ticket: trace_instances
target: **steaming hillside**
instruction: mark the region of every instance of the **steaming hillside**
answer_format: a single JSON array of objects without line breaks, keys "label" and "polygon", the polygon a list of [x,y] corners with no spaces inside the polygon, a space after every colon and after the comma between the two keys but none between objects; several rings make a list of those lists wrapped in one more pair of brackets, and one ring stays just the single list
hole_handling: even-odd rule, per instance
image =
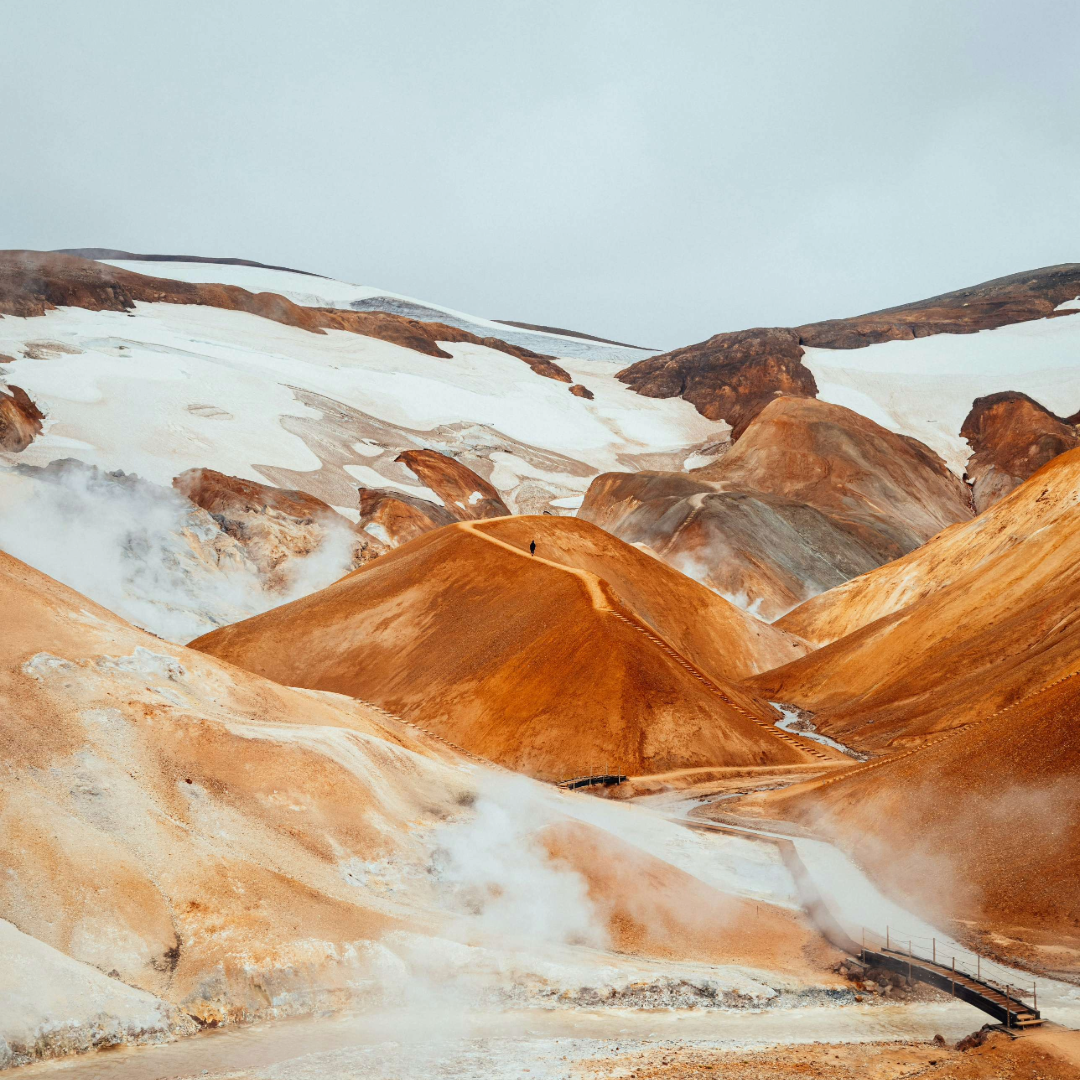
[{"label": "steaming hillside", "polygon": [[[0,554],[0,603],[20,616],[0,623],[0,733],[5,773],[0,818],[5,873],[0,876],[0,1066],[123,1041],[153,1041],[213,1024],[354,1006],[416,1003],[421,1017],[441,993],[459,1002],[573,1000],[698,997],[704,985],[760,1002],[837,980],[823,970],[830,953],[803,920],[779,862],[734,841],[727,843],[722,866],[703,856],[709,845],[659,817],[546,788],[468,761],[434,737],[343,696],[283,687],[197,652],[163,643],[24,564]],[[629,872],[617,882],[596,872],[596,864],[616,861]]]}]

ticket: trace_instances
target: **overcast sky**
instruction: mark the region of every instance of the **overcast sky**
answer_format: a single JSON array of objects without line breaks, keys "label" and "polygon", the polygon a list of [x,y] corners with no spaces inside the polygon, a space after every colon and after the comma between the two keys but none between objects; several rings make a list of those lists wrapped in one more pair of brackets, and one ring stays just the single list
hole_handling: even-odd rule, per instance
[{"label": "overcast sky", "polygon": [[186,0],[0,0],[0,248],[107,246],[136,251],[236,256],[307,269],[493,317],[556,324],[662,348],[697,341],[717,331],[857,314],[1016,271],[1080,258],[1080,4],[1074,0],[857,0],[570,2]]}]

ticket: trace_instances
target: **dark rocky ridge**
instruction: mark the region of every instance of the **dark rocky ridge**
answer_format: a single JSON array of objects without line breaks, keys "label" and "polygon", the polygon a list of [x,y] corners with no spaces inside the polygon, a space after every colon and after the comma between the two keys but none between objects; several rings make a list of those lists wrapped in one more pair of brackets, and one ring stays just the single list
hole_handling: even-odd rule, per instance
[{"label": "dark rocky ridge", "polygon": [[66,254],[26,251],[0,251],[0,316],[36,317],[55,307],[72,306],[91,310],[132,311],[137,301],[199,305],[242,311],[316,333],[337,329],[383,340],[432,356],[452,358],[437,342],[471,342],[523,359],[536,374],[570,384],[574,379],[550,357],[493,337],[482,338],[454,326],[420,321],[381,311],[367,312],[300,306],[275,293],[252,293],[236,286],[187,282],[143,275]]},{"label": "dark rocky ridge", "polygon": [[1080,264],[1062,264],[1000,278],[912,303],[846,319],[828,320],[792,328],[762,328],[718,334],[703,342],[642,360],[621,371],[617,377],[641,395],[662,398],[681,396],[710,419],[725,420],[732,425],[735,440],[775,394],[814,397],[818,390],[811,373],[802,363],[803,348],[854,349],[889,340],[910,339],[944,333],[968,333],[1071,312],[1054,313],[1057,305],[1080,295]]}]

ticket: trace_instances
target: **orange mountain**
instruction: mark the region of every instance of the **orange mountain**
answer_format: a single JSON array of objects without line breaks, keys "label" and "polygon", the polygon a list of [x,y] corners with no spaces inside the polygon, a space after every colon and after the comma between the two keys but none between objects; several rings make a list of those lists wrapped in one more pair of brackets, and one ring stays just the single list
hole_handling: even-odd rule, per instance
[{"label": "orange mountain", "polygon": [[320,592],[197,639],[192,646],[285,684],[340,692],[371,701],[419,722],[469,751],[537,777],[557,780],[601,769],[629,774],[711,765],[793,764],[822,759],[821,748],[775,729],[776,712],[766,702],[738,687],[737,681],[806,651],[800,640],[758,621],[695,582],[587,522],[567,518],[517,517],[455,524],[415,539]]},{"label": "orange mountain", "polygon": [[779,669],[750,680],[749,688],[772,699],[793,703],[814,712],[820,730],[860,748],[880,749],[983,717],[1080,668],[1080,631],[1073,616],[1080,602],[1080,449],[1058,456],[999,503],[971,522],[953,526],[904,558],[848,582],[800,606],[776,625],[825,647]]}]

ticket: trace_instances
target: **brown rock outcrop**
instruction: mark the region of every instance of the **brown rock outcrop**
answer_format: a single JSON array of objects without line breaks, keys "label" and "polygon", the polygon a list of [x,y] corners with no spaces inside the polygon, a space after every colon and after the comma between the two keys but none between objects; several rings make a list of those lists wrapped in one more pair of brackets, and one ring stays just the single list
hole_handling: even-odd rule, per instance
[{"label": "brown rock outcrop", "polygon": [[425,533],[454,522],[506,516],[511,512],[492,485],[466,466],[450,457],[430,449],[404,451],[394,460],[404,465],[442,501],[442,505],[397,489],[360,489],[360,526],[392,546],[403,544]]},{"label": "brown rock outcrop", "polygon": [[[425,725],[468,750],[543,779],[560,780],[599,765],[631,775],[714,764],[802,763],[813,758],[746,716],[774,717],[766,702],[743,695],[733,681],[803,650],[800,642],[756,620],[697,583],[586,522],[564,517],[511,517],[493,521],[460,523],[416,539],[317,594],[202,637],[192,646],[283,682],[363,697],[400,714],[425,718]],[[718,694],[637,626],[657,632],[723,691]]]},{"label": "brown rock outcrop", "polygon": [[9,385],[6,393],[0,387],[0,449],[12,452],[19,452],[25,449],[42,430],[44,415],[23,389],[17,386]]},{"label": "brown rock outcrop", "polygon": [[406,465],[422,482],[439,496],[447,510],[457,520],[471,520],[509,515],[510,511],[492,485],[466,466],[452,458],[430,449],[404,451],[395,460]]},{"label": "brown rock outcrop", "polygon": [[187,471],[174,478],[173,487],[193,503],[213,516],[224,531],[238,541],[254,565],[266,578],[271,589],[285,587],[289,560],[311,555],[325,543],[329,536],[349,534],[352,551],[351,568],[356,568],[385,551],[385,546],[374,537],[362,532],[325,502],[303,492],[283,489],[223,474],[209,469],[200,468]]},{"label": "brown rock outcrop", "polygon": [[739,438],[753,419],[778,394],[806,397],[816,397],[817,386],[812,373],[801,363],[802,351],[796,331],[782,328],[764,328],[716,335],[704,342],[640,361],[618,373],[618,378],[636,392],[648,397],[665,398],[679,396],[692,403],[702,415],[714,420],[724,420],[732,426],[732,439]]},{"label": "brown rock outcrop", "polygon": [[452,523],[457,520],[445,507],[405,492],[394,489],[369,489],[361,488],[359,492],[360,524],[370,535],[376,536],[388,547],[398,547],[426,533]]},{"label": "brown rock outcrop", "polygon": [[708,418],[727,421],[733,427],[732,438],[737,440],[749,422],[776,392],[809,398],[818,394],[814,378],[802,363],[803,346],[831,349],[852,349],[890,340],[929,336],[941,333],[967,333],[1071,312],[1053,312],[1056,306],[1080,294],[1080,264],[1063,264],[1012,275],[905,305],[847,319],[829,320],[793,328],[761,328],[717,335],[701,343],[642,360],[621,371],[617,377],[641,395],[655,397],[682,396]]},{"label": "brown rock outcrop", "polygon": [[1026,394],[1008,391],[977,398],[961,429],[960,435],[968,441],[973,451],[967,465],[967,477],[972,484],[976,509],[981,513],[1016,488],[1053,458],[1080,445],[1080,437],[1075,426],[1076,417],[1066,418],[1058,417]]},{"label": "brown rock outcrop", "polygon": [[590,400],[594,400],[594,394],[586,386],[579,384],[575,384],[570,387],[570,392],[576,396]]},{"label": "brown rock outcrop", "polygon": [[0,315],[39,316],[54,307],[71,306],[95,310],[130,311],[138,301],[200,305],[242,311],[316,333],[337,329],[383,340],[433,356],[450,358],[450,354],[439,348],[438,341],[474,343],[509,354],[523,360],[537,374],[571,384],[573,378],[550,357],[492,338],[482,338],[452,326],[419,321],[388,313],[299,306],[274,293],[253,294],[236,286],[190,282],[151,277],[66,254],[28,251],[0,251]]}]

